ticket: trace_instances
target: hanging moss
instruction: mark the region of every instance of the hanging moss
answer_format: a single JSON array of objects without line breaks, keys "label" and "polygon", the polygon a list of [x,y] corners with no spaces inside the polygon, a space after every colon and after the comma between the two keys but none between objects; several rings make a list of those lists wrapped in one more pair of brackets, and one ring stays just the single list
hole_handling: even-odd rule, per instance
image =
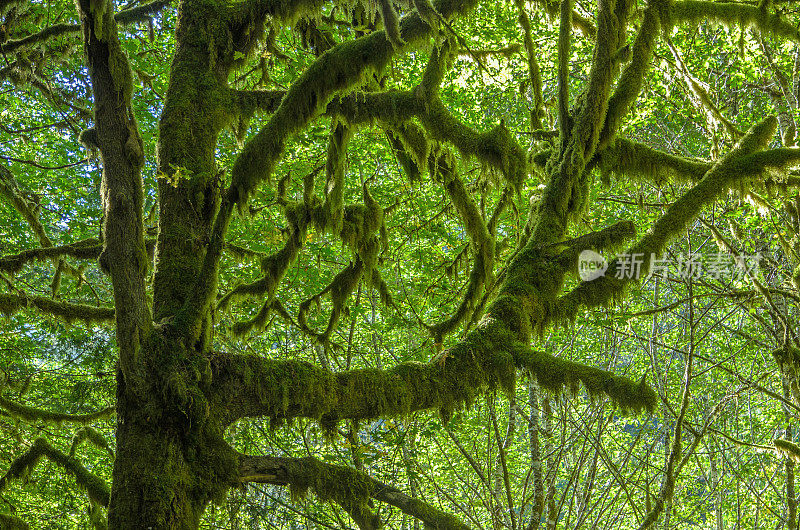
[{"label": "hanging moss", "polygon": [[617,138],[613,143],[601,151],[597,156],[599,168],[604,179],[611,175],[627,178],[633,177],[660,186],[673,181],[698,182],[712,166],[711,162],[686,158],[666,153],[637,142],[622,138]]},{"label": "hanging moss", "polygon": [[800,464],[800,446],[793,442],[785,439],[776,438],[773,442],[777,453],[787,458],[796,464]]},{"label": "hanging moss", "polygon": [[[671,205],[665,213],[637,243],[628,249],[627,255],[637,254],[644,257],[640,277],[645,278],[649,270],[651,254],[659,254],[671,240],[683,231],[687,224],[693,220],[704,207],[728,190],[747,188],[747,179],[760,177],[768,170],[774,174],[787,166],[800,163],[800,150],[787,148],[763,151],[774,135],[777,127],[777,119],[771,116],[751,128],[733,149],[713,166],[699,182]],[[576,289],[559,299],[554,314],[573,316],[580,306],[591,307],[607,303],[615,297],[621,296],[623,289],[630,283],[630,279],[619,279],[615,277],[619,264],[618,260],[612,260],[604,277],[588,282],[582,282]]]},{"label": "hanging moss", "polygon": [[113,461],[114,457],[114,451],[105,437],[104,435],[97,430],[89,426],[84,426],[76,431],[72,439],[69,452],[69,457],[74,457],[77,448],[83,443],[87,441],[96,447],[106,452]]},{"label": "hanging moss", "polygon": [[10,315],[28,307],[33,307],[45,314],[60,318],[69,323],[80,321],[90,325],[97,323],[112,321],[115,315],[114,309],[110,308],[97,307],[81,304],[75,304],[53,300],[47,297],[27,295],[0,294],[0,314]]},{"label": "hanging moss", "polygon": [[89,506],[88,510],[89,520],[95,530],[108,530],[108,521],[106,511],[96,502],[90,498]]},{"label": "hanging moss", "polygon": [[406,161],[398,154],[400,161],[409,177],[412,181],[417,180],[427,167],[427,162],[431,152],[431,143],[424,131],[421,127],[412,122],[408,122],[393,128],[391,135],[399,141],[399,147],[403,148],[396,151],[403,154],[407,159]]},{"label": "hanging moss", "polygon": [[0,480],[0,492],[4,489],[11,480],[24,480],[32,471],[41,458],[45,457],[62,468],[73,477],[79,486],[85,490],[92,500],[104,506],[108,506],[110,495],[109,487],[98,477],[92,474],[75,459],[54,448],[44,438],[38,438],[29,449],[12,462],[7,473]]},{"label": "hanging moss", "polygon": [[719,23],[731,28],[739,27],[754,27],[762,31],[778,37],[783,37],[800,43],[800,34],[795,27],[778,16],[756,6],[731,2],[719,2],[696,0],[684,0],[671,3],[669,9],[669,24],[687,23],[695,25],[707,20]]},{"label": "hanging moss", "polygon": [[86,424],[112,417],[115,412],[115,407],[108,407],[93,413],[79,414],[75,414],[57,413],[20,404],[9,400],[0,395],[0,407],[11,415],[12,417],[26,421],[33,422],[76,423]]},{"label": "hanging moss", "polygon": [[14,516],[5,514],[0,514],[0,527],[6,530],[29,530],[29,525],[22,520]]},{"label": "hanging moss", "polygon": [[331,127],[325,170],[326,174],[324,212],[326,222],[324,228],[336,234],[340,233],[342,229],[343,217],[344,179],[345,178],[347,155],[347,147],[351,134],[350,128],[334,120]]}]

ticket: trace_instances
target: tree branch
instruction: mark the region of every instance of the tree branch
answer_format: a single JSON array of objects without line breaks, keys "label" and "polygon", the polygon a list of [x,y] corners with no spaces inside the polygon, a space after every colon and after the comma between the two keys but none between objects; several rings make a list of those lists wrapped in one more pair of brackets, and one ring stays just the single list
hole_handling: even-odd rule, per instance
[{"label": "tree branch", "polygon": [[58,317],[68,322],[81,321],[90,325],[96,323],[112,321],[115,317],[115,308],[97,307],[81,304],[76,304],[54,300],[47,297],[39,296],[6,294],[0,293],[0,314],[10,315],[26,308],[32,307],[45,314]]},{"label": "tree branch", "polygon": [[[4,43],[0,43],[0,51],[10,54],[22,49],[35,45],[50,39],[69,34],[79,33],[81,30],[81,24],[75,24],[63,23],[54,25],[43,29],[38,32],[19,39],[10,40]],[[171,0],[156,0],[149,3],[118,12],[114,16],[115,21],[122,24],[128,24],[146,20],[169,4]]]},{"label": "tree branch", "polygon": [[72,257],[78,259],[96,259],[100,254],[102,250],[102,245],[98,239],[90,238],[61,246],[54,246],[25,250],[16,254],[7,255],[0,257],[0,271],[16,273],[22,270],[25,264],[34,261],[65,257]]},{"label": "tree branch", "polygon": [[74,423],[85,424],[112,417],[115,413],[115,407],[108,407],[95,412],[82,414],[75,414],[57,413],[41,409],[20,404],[7,399],[0,395],[0,408],[8,412],[12,417],[31,422],[43,421],[57,423]]},{"label": "tree branch", "polygon": [[41,458],[45,457],[62,468],[75,479],[78,485],[86,490],[90,499],[105,507],[109,506],[110,490],[103,480],[90,472],[76,459],[64,453],[53,447],[43,438],[38,438],[28,450],[13,461],[8,471],[0,480],[0,492],[2,492],[11,480],[22,480],[30,474]]},{"label": "tree branch", "polygon": [[[205,256],[198,283],[175,318],[196,334],[200,333],[201,325],[216,295],[219,262],[230,220],[235,207],[242,208],[256,188],[271,175],[289,136],[305,128],[312,119],[324,112],[326,106],[335,95],[355,86],[362,81],[367,73],[383,70],[395,52],[384,31],[380,31],[336,46],[323,54],[292,84],[275,112],[264,127],[247,143],[234,164],[231,173],[231,185],[225,194],[211,234],[211,239]],[[401,36],[407,48],[426,39],[434,31],[417,14],[411,13],[401,20]],[[446,18],[471,10],[477,4],[476,0],[440,0],[435,9]],[[245,9],[263,7],[267,2],[256,0],[246,3]]]},{"label": "tree branch", "polygon": [[709,20],[730,26],[738,25],[755,27],[762,31],[778,36],[787,38],[796,42],[800,42],[800,32],[791,24],[783,20],[780,16],[772,14],[758,6],[734,2],[721,2],[697,0],[686,0],[673,3],[669,6],[668,16],[669,26],[675,23],[687,23],[695,25],[704,20]]},{"label": "tree branch", "polygon": [[122,371],[127,377],[133,373],[141,341],[152,329],[152,321],[145,286],[145,277],[149,263],[144,238],[142,177],[140,172],[144,161],[143,146],[131,105],[132,76],[128,60],[120,44],[111,0],[79,0],[78,5],[80,12],[95,108],[95,139],[103,161],[102,185],[104,214],[103,233],[104,249],[99,258],[101,268],[109,272],[112,281],[116,311],[116,332]]},{"label": "tree branch", "polygon": [[[774,117],[770,117],[750,129],[734,149],[716,163],[698,183],[673,203],[642,239],[628,250],[627,255],[637,255],[645,257],[640,276],[646,276],[650,266],[649,257],[661,251],[702,209],[723,193],[738,186],[746,179],[760,176],[767,170],[781,170],[790,165],[800,162],[800,149],[786,148],[756,152],[765,147],[774,134],[778,122]],[[583,282],[571,292],[558,299],[554,313],[561,318],[573,318],[580,306],[591,307],[606,303],[622,292],[627,285],[639,278],[616,278],[619,261],[615,260],[610,263],[605,275],[590,282]]]},{"label": "tree branch", "polygon": [[398,489],[374,479],[355,469],[327,464],[310,457],[304,458],[294,458],[240,455],[239,474],[241,482],[254,482],[288,486],[294,490],[306,490],[310,488],[323,500],[330,498],[341,504],[355,501],[363,503],[370,497],[393,506],[425,523],[427,527],[443,530],[466,530],[470,528],[452,515],[446,513],[418,499],[408,496]]}]

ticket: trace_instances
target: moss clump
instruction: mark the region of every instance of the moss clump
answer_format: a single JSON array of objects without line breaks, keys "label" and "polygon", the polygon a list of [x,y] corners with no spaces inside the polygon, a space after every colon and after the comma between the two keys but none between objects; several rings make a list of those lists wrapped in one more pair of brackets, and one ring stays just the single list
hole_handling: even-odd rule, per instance
[{"label": "moss clump", "polygon": [[0,527],[6,530],[27,530],[30,528],[28,524],[22,520],[14,516],[5,514],[0,514]]},{"label": "moss clump", "polygon": [[800,446],[791,441],[779,438],[776,438],[773,442],[777,453],[787,458],[796,464],[800,464]]},{"label": "moss clump", "polygon": [[778,37],[783,37],[800,43],[800,34],[795,27],[778,16],[756,6],[731,2],[719,2],[696,0],[684,0],[669,3],[668,27],[683,22],[695,25],[707,20],[719,23],[731,28],[740,27],[754,27]]},{"label": "moss clump", "polygon": [[[292,469],[289,474],[291,478],[289,485],[292,498],[296,500],[306,496],[312,490],[321,501],[333,501],[341,506],[358,522],[360,527],[376,528],[380,527],[380,520],[376,515],[372,514],[367,505],[373,491],[373,483],[367,475],[355,469],[327,464],[312,457],[307,457],[290,462]],[[365,522],[370,526],[362,526]]]},{"label": "moss clump", "polygon": [[62,468],[73,477],[79,486],[84,489],[92,500],[103,506],[108,506],[110,495],[109,487],[98,477],[92,474],[75,459],[54,448],[44,438],[38,438],[29,449],[12,462],[7,473],[0,480],[0,492],[12,480],[24,480],[32,471],[41,458],[45,457]]},{"label": "moss clump", "polygon": [[97,430],[89,426],[84,426],[76,431],[72,439],[68,456],[73,457],[77,449],[83,442],[87,441],[96,447],[104,451],[114,460],[114,450],[104,436]]},{"label": "moss clump", "polygon": [[666,153],[637,142],[622,138],[618,138],[610,145],[598,153],[597,160],[603,179],[607,181],[609,175],[639,178],[645,181],[653,183],[658,186],[675,181],[698,182],[712,166],[711,162],[690,159]]},{"label": "moss clump", "polygon": [[33,307],[42,313],[60,318],[69,323],[80,321],[88,325],[115,320],[115,312],[113,308],[96,307],[82,304],[75,304],[59,301],[46,297],[37,296],[4,294],[0,293],[0,314],[10,315],[28,307]]}]

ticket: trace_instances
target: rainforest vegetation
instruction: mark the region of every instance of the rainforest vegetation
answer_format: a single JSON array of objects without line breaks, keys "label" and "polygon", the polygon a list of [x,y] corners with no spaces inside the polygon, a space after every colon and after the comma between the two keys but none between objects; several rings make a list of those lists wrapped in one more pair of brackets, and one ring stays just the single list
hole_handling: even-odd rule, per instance
[{"label": "rainforest vegetation", "polygon": [[800,165],[800,6],[788,1],[640,0],[341,0],[0,0],[0,529],[392,528],[397,529],[798,529],[800,441]]}]

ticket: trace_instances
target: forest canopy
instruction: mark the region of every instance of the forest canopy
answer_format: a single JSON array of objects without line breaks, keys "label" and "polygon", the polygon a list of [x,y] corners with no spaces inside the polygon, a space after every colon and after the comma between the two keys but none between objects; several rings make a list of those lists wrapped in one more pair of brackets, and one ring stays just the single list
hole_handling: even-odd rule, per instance
[{"label": "forest canopy", "polygon": [[795,464],[800,463],[800,340],[794,323],[800,300],[800,150],[800,10],[793,2],[686,0],[517,0],[500,4],[475,0],[129,0],[0,0],[0,528],[190,529],[203,528],[517,529],[800,528]]}]

